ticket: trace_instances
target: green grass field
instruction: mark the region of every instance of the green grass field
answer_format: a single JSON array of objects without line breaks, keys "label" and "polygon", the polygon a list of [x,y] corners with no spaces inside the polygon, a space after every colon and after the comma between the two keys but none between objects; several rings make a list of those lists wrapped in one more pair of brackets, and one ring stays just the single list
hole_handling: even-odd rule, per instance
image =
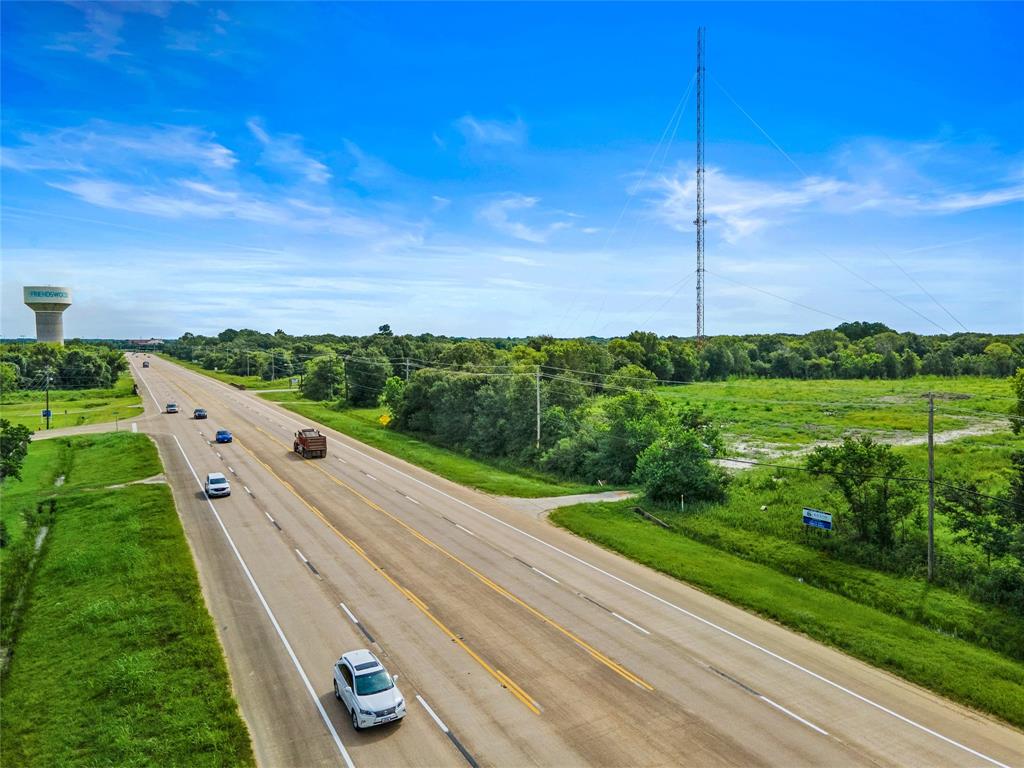
[{"label": "green grass field", "polygon": [[[133,380],[129,374],[123,374],[114,388],[107,389],[65,390],[52,389],[50,393],[51,429],[101,423],[115,423],[115,418],[123,421],[142,415],[141,397],[132,393]],[[23,424],[33,430],[45,430],[46,423],[41,414],[46,402],[44,392],[37,390],[22,390],[11,392],[5,392],[0,403],[0,416],[16,424]]]},{"label": "green grass field", "polygon": [[[163,485],[134,485],[110,490],[106,486],[144,478],[162,471],[153,443],[142,434],[110,433],[46,441],[31,446],[25,469],[25,486],[4,482],[4,509],[9,499],[53,493],[57,501],[56,516],[33,576],[2,689],[3,764],[23,766],[247,766],[255,764],[247,732],[234,701],[221,649],[201,595],[192,559],[168,488]],[[66,472],[66,483],[54,488],[53,478]]]},{"label": "green grass field", "polygon": [[981,377],[942,378],[929,376],[900,380],[835,380],[813,381],[782,379],[743,379],[658,388],[659,394],[671,402],[703,406],[720,426],[734,453],[751,453],[761,449],[781,453],[825,440],[835,440],[852,433],[868,433],[891,438],[905,438],[927,434],[927,392],[936,392],[936,432],[968,428],[995,421],[1005,423],[1010,391],[1006,380]]},{"label": "green grass field", "polygon": [[375,408],[353,409],[336,411],[320,403],[298,399],[297,393],[267,393],[261,396],[291,410],[404,460],[458,483],[479,489],[491,494],[531,498],[566,495],[604,490],[609,488],[562,482],[557,479],[526,468],[490,463],[468,457],[386,428],[379,421],[383,409]]},{"label": "green grass field", "polygon": [[219,371],[208,370],[195,363],[178,359],[162,353],[153,353],[163,359],[228,384],[243,385],[247,389],[257,390],[276,389],[287,389],[292,387],[290,377],[283,377],[270,380],[265,380],[257,376],[251,376],[237,375]]},{"label": "green grass field", "polygon": [[[1018,727],[1024,727],[1024,665],[1000,654],[948,635],[945,629],[927,626],[867,605],[759,563],[749,561],[677,533],[661,529],[631,513],[630,501],[611,504],[586,504],[555,510],[550,517],[553,522],[598,544],[792,628],[946,696],[995,715]],[[902,594],[893,594],[894,601],[909,600],[949,622],[970,622],[976,615],[976,606],[964,605],[958,596],[924,588],[916,581],[891,579],[881,584],[880,574],[860,569],[871,590],[901,589]],[[857,575],[847,567],[845,578]]]}]

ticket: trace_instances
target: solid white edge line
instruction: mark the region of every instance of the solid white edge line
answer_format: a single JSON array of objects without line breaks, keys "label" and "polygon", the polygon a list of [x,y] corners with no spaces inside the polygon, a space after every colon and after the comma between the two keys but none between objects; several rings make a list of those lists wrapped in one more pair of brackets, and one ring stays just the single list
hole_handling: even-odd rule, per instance
[{"label": "solid white edge line", "polygon": [[561,584],[558,580],[541,570],[535,567],[531,566],[531,569],[543,577],[557,584]]},{"label": "solid white edge line", "polygon": [[340,440],[332,438],[335,443],[404,477],[481,515],[605,576],[730,637],[822,682],[908,725],[1001,768],[1011,767],[898,713],[862,695],[721,626],[580,558],[466,502],[413,476],[351,446]]},{"label": "solid white edge line", "polygon": [[353,623],[358,625],[359,623],[358,619],[357,619],[343,602],[338,604],[347,615]]},{"label": "solid white edge line", "polygon": [[[450,494],[338,439],[329,437],[338,445],[440,495],[492,520],[542,545],[654,600],[716,630],[828,685],[908,725],[1001,768],[1011,767],[898,713],[856,692],[686,609],[671,602],[533,535]],[[227,385],[183,368],[185,372],[201,378],[208,383],[215,382],[230,390]],[[267,401],[260,401],[260,407],[271,407]],[[293,424],[299,424],[298,420],[288,417]]]},{"label": "solid white edge line", "polygon": [[803,718],[775,702],[767,697],[760,695],[759,698],[771,706],[775,708],[825,736],[829,736],[828,732]]},{"label": "solid white edge line", "polygon": [[650,631],[635,623],[619,614],[615,612],[611,612],[613,616],[626,623],[647,635],[651,635]]},{"label": "solid white edge line", "polygon": [[[245,574],[305,686],[332,738],[347,768],[355,768],[351,758],[326,712],[309,679],[280,625],[228,531],[224,523],[212,502],[208,497],[207,502],[212,512]],[[202,489],[202,483],[176,435],[174,439],[196,482]]]},{"label": "solid white edge line", "polygon": [[302,561],[307,564],[310,562],[308,560],[299,549],[295,548],[294,550]]},{"label": "solid white edge line", "polygon": [[441,720],[423,698],[418,694],[416,694],[416,698],[423,707],[438,726],[445,734],[449,734],[449,729]]},{"label": "solid white edge line", "polygon": [[264,512],[264,513],[268,520],[272,523],[274,523],[274,520],[270,514],[266,512]]},{"label": "solid white edge line", "polygon": [[472,531],[457,523],[456,522],[456,527],[460,529],[469,535],[476,537],[476,534],[472,532]]}]

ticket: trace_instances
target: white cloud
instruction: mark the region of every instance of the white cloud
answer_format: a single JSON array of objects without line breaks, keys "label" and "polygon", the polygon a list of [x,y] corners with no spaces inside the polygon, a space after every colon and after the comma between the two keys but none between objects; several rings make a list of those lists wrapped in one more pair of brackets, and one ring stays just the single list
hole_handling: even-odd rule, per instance
[{"label": "white cloud", "polygon": [[262,162],[267,166],[288,174],[295,174],[314,184],[324,184],[332,177],[326,165],[306,154],[301,145],[301,137],[294,135],[272,136],[267,132],[258,118],[250,118],[246,124],[250,131],[263,147]]},{"label": "white cloud", "polygon": [[170,2],[127,2],[111,3],[81,2],[69,3],[83,13],[85,22],[85,30],[61,34],[56,37],[54,43],[44,46],[50,50],[83,53],[89,58],[105,62],[114,57],[128,56],[130,54],[119,46],[124,42],[121,34],[126,14],[139,13],[165,18],[171,10]]},{"label": "white cloud", "polygon": [[431,197],[433,204],[433,211],[436,212],[443,210],[449,207],[452,201],[448,198],[438,195],[432,195]]},{"label": "white cloud", "polygon": [[502,255],[498,257],[500,261],[528,266],[542,266],[541,262],[529,257],[514,255]]},{"label": "white cloud", "polygon": [[122,125],[99,120],[93,120],[81,126],[58,129],[46,134],[21,134],[21,145],[3,147],[0,164],[11,169],[25,171],[99,171],[115,165],[127,170],[133,165],[141,172],[148,163],[159,162],[195,167],[201,171],[231,169],[238,163],[234,152],[215,140],[213,134],[196,127],[188,126],[160,125],[141,127]]},{"label": "white cloud", "polygon": [[523,144],[526,139],[526,126],[520,118],[512,122],[505,122],[498,120],[482,120],[468,114],[455,121],[455,126],[469,143],[484,146],[517,145]]},{"label": "white cloud", "polygon": [[483,206],[477,213],[479,219],[489,224],[498,231],[518,239],[536,243],[543,243],[555,232],[572,226],[567,222],[561,221],[553,222],[541,227],[533,226],[511,218],[512,213],[534,209],[540,199],[515,193],[495,200]]}]

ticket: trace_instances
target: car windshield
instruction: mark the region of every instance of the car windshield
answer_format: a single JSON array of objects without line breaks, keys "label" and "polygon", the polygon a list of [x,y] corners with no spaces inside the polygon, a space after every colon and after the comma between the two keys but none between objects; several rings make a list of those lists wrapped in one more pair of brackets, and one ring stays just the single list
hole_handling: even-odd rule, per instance
[{"label": "car windshield", "polygon": [[373,673],[355,677],[356,689],[357,695],[372,695],[392,688],[393,684],[389,675],[384,669]]},{"label": "car windshield", "polygon": [[231,434],[227,431],[225,430],[221,430],[217,432],[218,436],[228,436]]},{"label": "car windshield", "polygon": [[224,478],[212,478],[209,482],[210,485],[213,486],[227,485],[227,480]]}]

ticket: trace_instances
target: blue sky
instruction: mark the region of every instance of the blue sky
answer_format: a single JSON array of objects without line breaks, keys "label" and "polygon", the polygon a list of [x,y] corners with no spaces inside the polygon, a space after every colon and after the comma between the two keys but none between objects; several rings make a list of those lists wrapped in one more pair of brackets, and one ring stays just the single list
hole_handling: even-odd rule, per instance
[{"label": "blue sky", "polygon": [[493,336],[623,334],[635,328],[691,336],[694,326],[694,62],[696,26],[708,27],[706,148],[707,262],[706,326],[709,334],[809,330],[849,320],[880,320],[903,331],[1024,331],[1024,60],[1019,43],[1024,7],[1018,4],[623,4],[7,3],[2,12],[2,335],[33,334],[32,314],[21,303],[21,284],[69,284],[76,301],[65,317],[68,335],[134,337],[250,327],[269,331],[367,333],[386,321],[397,331]]}]

